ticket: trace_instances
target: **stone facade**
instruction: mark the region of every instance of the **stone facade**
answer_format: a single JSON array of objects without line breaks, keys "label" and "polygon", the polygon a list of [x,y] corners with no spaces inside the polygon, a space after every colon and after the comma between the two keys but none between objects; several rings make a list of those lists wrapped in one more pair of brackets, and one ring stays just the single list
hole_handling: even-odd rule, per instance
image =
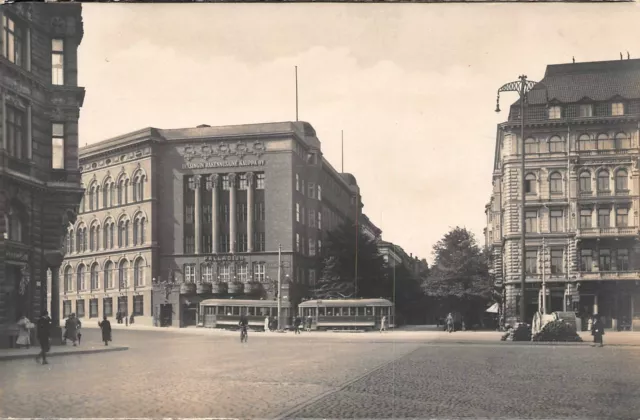
[{"label": "stone facade", "polygon": [[[102,300],[111,298],[114,316],[118,297],[130,315],[134,310],[133,300],[138,300],[136,322],[161,326],[185,326],[198,324],[198,303],[208,297],[270,299],[275,298],[279,247],[282,261],[283,298],[294,304],[308,293],[308,286],[318,279],[324,235],[347,217],[355,218],[362,208],[357,182],[352,175],[339,173],[323,158],[319,142],[311,125],[302,121],[221,127],[199,126],[194,128],[165,130],[148,128],[82,148],[80,159],[86,193],[80,215],[69,235],[76,238],[75,251],[69,254],[60,272],[64,278],[66,269],[72,287],[63,298],[74,311],[78,300],[97,299],[97,317],[103,317]],[[80,237],[90,243],[92,226],[97,228],[95,250],[77,251],[77,229],[87,229]],[[105,227],[112,223],[116,225],[115,244],[104,248]],[[144,220],[145,236],[134,243],[134,220]],[[104,194],[107,185],[114,185],[114,205],[105,207]],[[83,281],[85,292],[77,293],[77,286],[85,276],[90,279],[93,266],[97,272],[92,290],[90,280]],[[130,239],[129,245],[117,243],[120,223]],[[105,287],[105,265],[115,270],[111,287]],[[119,185],[130,199],[119,204]],[[143,186],[143,196],[135,195],[140,181]],[[98,191],[98,203],[92,203],[93,191]],[[140,260],[143,272],[134,270],[136,262]]]},{"label": "stone facade", "polygon": [[[0,348],[13,345],[14,326],[19,316],[26,315],[32,320],[36,319],[47,306],[47,287],[49,283],[54,294],[54,307],[58,307],[58,270],[64,254],[64,232],[69,222],[75,221],[78,204],[82,195],[77,157],[79,109],[84,101],[84,89],[77,86],[77,50],[83,35],[83,27],[80,4],[24,4],[4,5],[0,10],[0,134],[0,211],[4,219],[0,226]],[[54,324],[54,342],[59,340],[59,313],[53,309],[51,314]],[[47,272],[52,273],[51,281],[47,281]]]},{"label": "stone facade", "polygon": [[527,226],[525,256],[521,255],[520,196],[522,177],[519,103],[512,106],[508,121],[498,126],[492,197],[486,208],[487,226],[485,233],[486,245],[491,249],[492,263],[491,271],[503,289],[505,320],[514,323],[519,316],[521,263],[527,266],[525,300],[528,323],[540,307],[543,280],[547,290],[547,311],[575,311],[585,322],[588,315],[598,312],[610,328],[640,327],[640,289],[636,286],[640,275],[638,234],[640,203],[640,188],[638,168],[639,148],[640,92],[636,82],[640,77],[640,60],[550,65],[541,84],[530,93],[525,119],[526,191],[525,215]]}]

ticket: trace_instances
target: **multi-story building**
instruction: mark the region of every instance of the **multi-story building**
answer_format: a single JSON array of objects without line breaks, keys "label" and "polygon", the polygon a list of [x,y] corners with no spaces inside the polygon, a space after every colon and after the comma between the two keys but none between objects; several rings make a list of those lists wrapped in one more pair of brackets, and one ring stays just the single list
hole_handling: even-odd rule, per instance
[{"label": "multi-story building", "polygon": [[416,255],[414,258],[413,254],[407,254],[402,247],[387,241],[379,240],[378,243],[378,249],[388,267],[395,267],[402,265],[416,276],[417,276],[427,268],[426,261],[422,261]]},{"label": "multi-story building", "polygon": [[[34,320],[48,307],[47,290],[52,292],[53,308],[58,308],[58,269],[62,261],[64,230],[69,222],[74,220],[82,193],[77,155],[79,109],[83,103],[85,90],[77,85],[77,50],[83,36],[83,27],[80,4],[52,4],[20,3],[0,7],[0,209],[3,221],[0,225],[0,347],[12,345],[13,327],[20,316],[25,315]],[[60,339],[59,312],[52,309],[51,314],[54,324],[54,336]]]},{"label": "multi-story building", "polygon": [[[602,315],[608,327],[640,329],[640,260],[638,239],[640,184],[638,171],[640,118],[640,60],[610,61],[549,65],[541,84],[530,92],[526,108],[524,148],[527,170],[521,174],[520,103],[512,104],[508,121],[499,124],[496,143],[492,198],[486,208],[487,217],[486,242],[492,254],[492,270],[498,284],[503,286],[506,320],[511,323],[517,319],[523,297],[529,322],[542,301],[542,281],[546,284],[547,311],[575,311],[581,319],[595,313]],[[525,191],[526,253],[521,256],[520,237],[520,187],[523,174]],[[526,289],[520,290],[520,264],[526,264]]]},{"label": "multi-story building", "polygon": [[366,214],[362,214],[360,220],[358,220],[358,225],[361,227],[362,231],[366,237],[377,242],[381,240],[382,230],[375,225]]},{"label": "multi-story building", "polygon": [[187,326],[198,323],[197,304],[207,297],[273,299],[281,250],[282,299],[295,304],[317,280],[324,234],[346,219],[361,215],[362,202],[355,177],[337,172],[322,155],[320,143],[311,125],[303,122],[274,123],[215,127],[204,125],[193,128],[167,130],[148,128],[85,147],[80,152],[82,178],[86,193],[78,220],[69,230],[69,254],[61,270],[67,288],[61,292],[64,312],[85,310],[84,317],[112,316],[119,310],[135,317],[135,322],[153,325]]}]

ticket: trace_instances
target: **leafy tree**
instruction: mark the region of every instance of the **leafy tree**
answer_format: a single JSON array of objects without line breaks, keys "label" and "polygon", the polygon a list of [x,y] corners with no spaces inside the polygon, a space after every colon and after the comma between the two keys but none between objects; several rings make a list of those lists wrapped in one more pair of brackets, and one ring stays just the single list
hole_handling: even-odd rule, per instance
[{"label": "leafy tree", "polygon": [[408,323],[423,323],[425,320],[425,296],[421,288],[421,284],[425,275],[428,271],[428,267],[425,260],[422,260],[420,270],[416,273],[411,271],[403,264],[387,268],[387,275],[393,284],[395,293],[395,298],[396,314],[401,317]]},{"label": "leafy tree", "polygon": [[[312,290],[313,297],[317,298],[374,297],[391,297],[393,292],[391,283],[387,275],[384,259],[379,253],[376,242],[365,235],[361,227],[356,228],[355,224],[352,220],[348,219],[332,231],[328,232],[323,249],[324,258],[322,264],[321,275],[317,287]],[[355,281],[356,269],[357,260],[357,282]]]},{"label": "leafy tree", "polygon": [[446,234],[434,247],[435,260],[427,278],[423,285],[423,289],[428,296],[436,298],[451,310],[461,311],[467,318],[479,315],[486,304],[491,300],[494,293],[493,283],[489,274],[487,253],[479,248],[473,234],[463,228],[457,227]]}]

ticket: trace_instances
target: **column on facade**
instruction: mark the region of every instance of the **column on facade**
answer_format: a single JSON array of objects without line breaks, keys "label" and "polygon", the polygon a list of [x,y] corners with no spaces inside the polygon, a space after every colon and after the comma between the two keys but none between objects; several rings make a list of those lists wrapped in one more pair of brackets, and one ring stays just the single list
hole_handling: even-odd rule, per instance
[{"label": "column on facade", "polygon": [[610,213],[610,227],[616,227],[616,204],[614,204],[611,206]]},{"label": "column on facade", "polygon": [[230,236],[229,240],[230,250],[231,253],[235,253],[236,249],[237,223],[236,225],[236,186],[237,176],[234,172],[228,175],[230,194],[229,218],[230,222]]},{"label": "column on facade", "polygon": [[253,224],[254,218],[254,181],[255,175],[253,172],[249,172],[246,174],[247,184],[247,252],[253,252],[254,243],[253,238],[253,232],[254,228]]},{"label": "column on facade", "polygon": [[193,181],[193,186],[195,198],[194,200],[195,214],[194,224],[195,228],[195,236],[194,240],[195,248],[195,253],[200,255],[201,235],[201,190],[200,192],[201,176],[199,175],[195,175]]},{"label": "column on facade", "polygon": [[598,314],[598,295],[597,291],[594,295],[593,312],[593,314]]},{"label": "column on facade", "polygon": [[218,228],[218,206],[218,194],[219,174],[212,174],[209,178],[207,185],[212,195],[212,253],[218,253],[218,235],[219,237]]},{"label": "column on facade", "polygon": [[60,266],[50,266],[51,274],[51,289],[50,287],[51,298],[50,307],[51,305],[50,317],[52,321],[52,326],[56,327],[60,326],[60,275]]},{"label": "column on facade", "polygon": [[593,205],[592,209],[592,219],[591,217],[592,224],[591,228],[598,228],[598,207],[597,205]]}]

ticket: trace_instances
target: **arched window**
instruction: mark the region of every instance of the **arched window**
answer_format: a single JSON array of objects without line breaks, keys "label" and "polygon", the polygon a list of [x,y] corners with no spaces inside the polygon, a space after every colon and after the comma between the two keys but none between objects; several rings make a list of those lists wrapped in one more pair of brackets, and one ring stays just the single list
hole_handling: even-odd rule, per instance
[{"label": "arched window", "polygon": [[104,270],[104,285],[106,289],[110,289],[114,288],[113,278],[114,278],[113,268],[113,264],[110,260],[105,263]]},{"label": "arched window", "polygon": [[118,183],[117,189],[118,199],[118,204],[121,205],[126,204],[126,188],[125,181],[124,179],[120,179]]},{"label": "arched window", "polygon": [[73,282],[72,271],[71,266],[66,266],[64,272],[64,291],[67,292],[73,291]]},{"label": "arched window", "polygon": [[616,172],[615,183],[616,181],[616,190],[617,192],[621,192],[628,191],[628,173],[625,169],[621,169]]},{"label": "arched window", "polygon": [[535,154],[539,153],[538,148],[538,141],[533,138],[529,138],[525,140],[525,153],[528,154]]},{"label": "arched window", "polygon": [[132,188],[133,201],[136,202],[144,200],[144,181],[145,177],[142,173],[138,173],[133,179]]},{"label": "arched window", "polygon": [[599,172],[598,173],[598,191],[601,192],[605,192],[610,190],[610,175],[608,171],[607,170],[603,170]]},{"label": "arched window", "polygon": [[95,251],[97,247],[96,228],[94,224],[90,229],[89,247],[90,251]]},{"label": "arched window", "polygon": [[592,191],[591,184],[591,175],[588,171],[583,171],[580,175],[579,180],[580,192],[590,192]]},{"label": "arched window", "polygon": [[84,265],[80,264],[77,269],[77,290],[80,291],[84,291],[86,288],[85,278],[86,270]]},{"label": "arched window", "polygon": [[109,181],[108,181],[103,184],[103,188],[102,193],[103,199],[102,204],[103,202],[103,208],[106,208],[110,206],[110,194]]},{"label": "arched window", "polygon": [[118,228],[118,246],[121,247],[128,247],[129,245],[129,233],[128,229],[129,227],[129,223],[128,221],[123,219],[124,220],[120,220]]},{"label": "arched window", "polygon": [[139,222],[139,218],[136,217],[134,220],[133,225],[133,245],[136,246],[139,244]]},{"label": "arched window", "polygon": [[82,252],[82,227],[78,227],[76,230],[76,252]]},{"label": "arched window", "polygon": [[598,134],[598,149],[601,150],[610,150],[614,149],[614,143],[613,139],[610,139],[608,135],[604,134],[600,134],[599,136]]},{"label": "arched window", "polygon": [[552,153],[564,152],[565,150],[564,143],[562,139],[558,136],[552,136],[549,140],[549,152]]},{"label": "arched window", "polygon": [[535,175],[531,174],[527,174],[525,178],[525,192],[528,194],[535,194],[536,192],[536,179]]},{"label": "arched window", "polygon": [[631,142],[629,136],[626,135],[628,134],[622,133],[618,133],[616,136],[616,147],[619,149],[627,149],[631,148]]},{"label": "arched window", "polygon": [[124,260],[122,260],[119,265],[118,274],[119,285],[119,289],[123,289],[128,287],[128,268],[129,270],[128,264],[129,266],[128,261]]},{"label": "arched window", "polygon": [[562,193],[563,187],[562,179],[562,175],[557,172],[555,172],[550,175],[550,189],[551,193],[557,194]]},{"label": "arched window", "polygon": [[146,239],[145,238],[145,231],[146,219],[143,217],[141,217],[140,220],[140,227],[139,225],[140,233],[140,238],[139,242],[140,244],[144,244]]},{"label": "arched window", "polygon": [[137,288],[138,287],[144,286],[145,281],[144,280],[144,261],[142,258],[138,258],[135,262],[134,265],[134,284]]},{"label": "arched window", "polygon": [[69,230],[67,231],[66,240],[66,252],[67,254],[71,254],[74,250],[74,240],[73,242],[74,236],[74,232],[73,230]]},{"label": "arched window", "polygon": [[595,150],[595,143],[593,139],[591,139],[589,135],[585,134],[584,134],[579,137],[578,144],[579,146],[579,150]]},{"label": "arched window", "polygon": [[92,185],[87,192],[88,199],[89,211],[91,211],[95,210],[94,205],[94,199],[95,189],[94,185]]},{"label": "arched window", "polygon": [[91,267],[91,290],[98,290],[99,288],[98,264],[94,263]]}]

